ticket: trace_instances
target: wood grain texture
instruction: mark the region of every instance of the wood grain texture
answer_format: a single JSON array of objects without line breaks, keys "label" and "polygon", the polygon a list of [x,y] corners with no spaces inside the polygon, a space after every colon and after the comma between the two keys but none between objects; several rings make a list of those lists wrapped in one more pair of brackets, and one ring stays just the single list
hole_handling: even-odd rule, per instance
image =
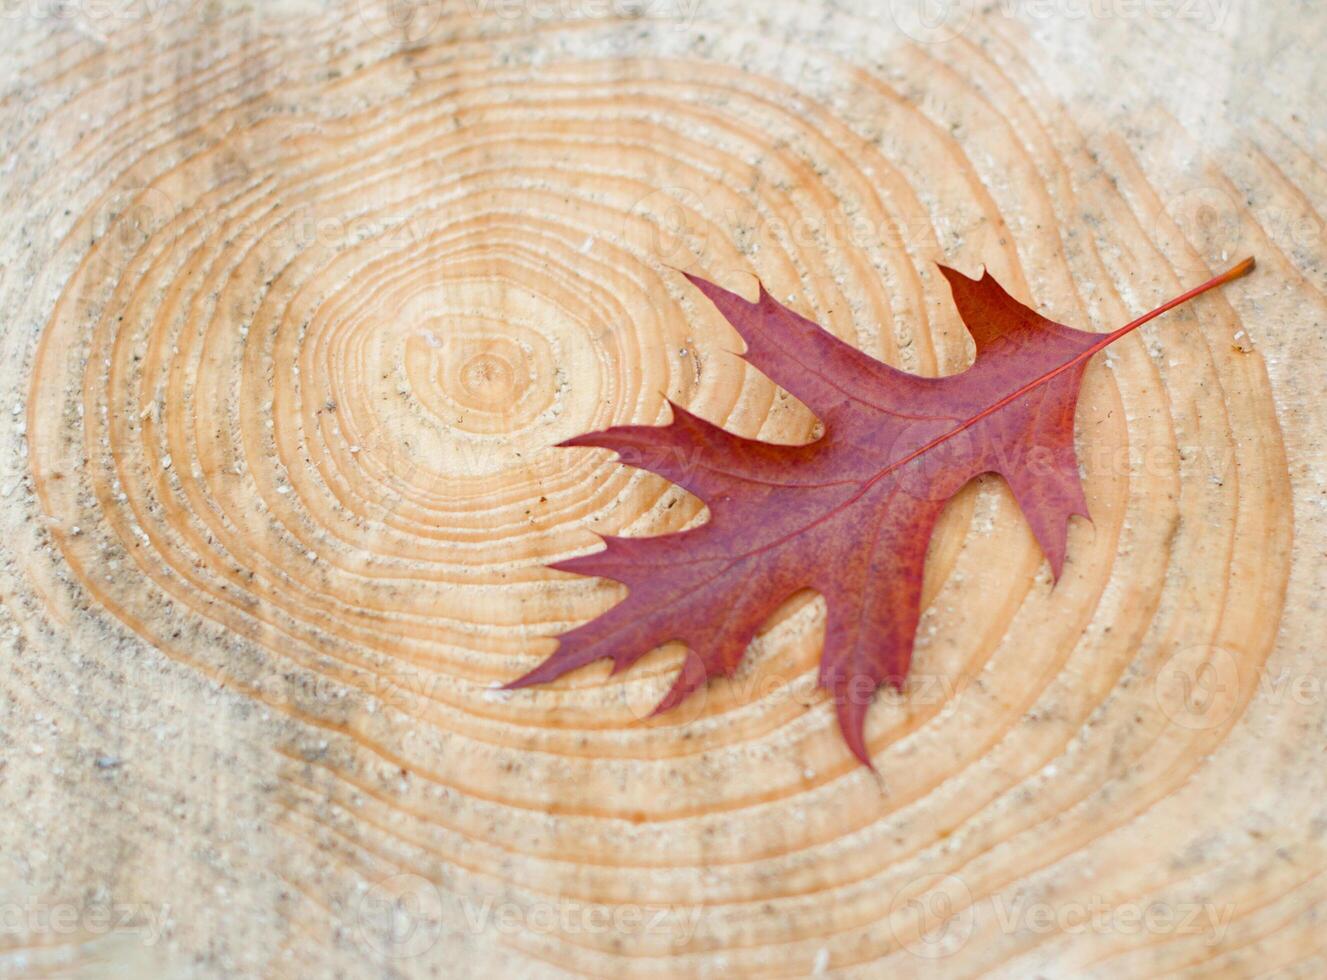
[{"label": "wood grain texture", "polygon": [[[1324,191],[1323,13],[1236,0],[1158,5],[739,2],[156,3],[0,7],[0,732],[0,973],[21,976],[679,976],[1312,977],[1324,974],[1327,525]],[[680,267],[752,296],[757,275],[775,296],[877,358],[925,376],[958,372],[973,354],[934,262],[993,273],[1020,299],[1079,329],[1109,331],[1251,252],[1259,272],[1129,336],[1087,370],[1076,422],[1092,523],[1075,521],[1058,585],[1003,483],[980,478],[946,509],[930,552],[912,683],[904,696],[881,695],[866,728],[878,775],[855,764],[814,681],[825,614],[815,595],[796,596],[769,621],[738,673],[650,720],[682,657],[667,647],[617,677],[594,665],[543,689],[497,691],[551,650],[549,636],[587,620],[621,597],[615,586],[543,567],[595,548],[594,533],[661,534],[705,519],[696,498],[594,450],[551,447],[592,428],[663,421],[668,398],[737,433],[792,443],[812,434],[817,420],[732,355],[737,337],[674,270]]]}]

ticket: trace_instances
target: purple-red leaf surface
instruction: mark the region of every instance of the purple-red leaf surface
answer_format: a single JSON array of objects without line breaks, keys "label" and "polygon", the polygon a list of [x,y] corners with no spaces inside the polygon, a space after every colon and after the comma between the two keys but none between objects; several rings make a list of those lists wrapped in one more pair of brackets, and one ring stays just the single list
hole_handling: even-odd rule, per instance
[{"label": "purple-red leaf surface", "polygon": [[1008,482],[1057,580],[1064,566],[1069,518],[1087,513],[1074,447],[1074,415],[1084,369],[1091,355],[1161,313],[1252,268],[1250,260],[1110,334],[1087,333],[1050,321],[1013,298],[988,273],[978,280],[941,266],[978,353],[970,369],[941,379],[914,376],[875,360],[774,300],[762,287],[755,303],[695,276],[688,276],[745,340],[745,359],[808,406],[823,421],[823,436],[806,446],[775,445],[735,436],[673,404],[673,421],[665,426],[622,426],[573,438],[562,445],[610,448],[627,464],[653,471],[683,486],[708,504],[711,519],[693,530],[651,538],[606,537],[605,550],[559,563],[553,568],[623,582],[629,595],[605,614],[562,635],[558,649],[536,669],[507,686],[522,687],[551,680],[596,660],[611,659],[616,673],[669,641],[682,641],[689,650],[675,682],[656,710],[669,710],[712,676],[733,674],[756,631],[781,602],[801,589],[815,589],[826,599],[828,615],[819,679],[834,701],[843,735],[855,757],[870,766],[863,724],[875,691],[885,683],[901,689],[908,672],[921,605],[923,564],[934,526],[946,502],[975,476],[997,472]]}]

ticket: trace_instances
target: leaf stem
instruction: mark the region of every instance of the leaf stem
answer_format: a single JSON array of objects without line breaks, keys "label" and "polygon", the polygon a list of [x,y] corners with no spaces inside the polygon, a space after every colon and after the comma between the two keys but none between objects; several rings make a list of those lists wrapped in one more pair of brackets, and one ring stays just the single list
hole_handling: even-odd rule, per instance
[{"label": "leaf stem", "polygon": [[1098,344],[1094,344],[1080,359],[1085,359],[1116,340],[1170,310],[1212,289],[1230,282],[1247,274],[1255,268],[1255,260],[1251,255],[1227,271],[1182,294],[1107,335]]}]

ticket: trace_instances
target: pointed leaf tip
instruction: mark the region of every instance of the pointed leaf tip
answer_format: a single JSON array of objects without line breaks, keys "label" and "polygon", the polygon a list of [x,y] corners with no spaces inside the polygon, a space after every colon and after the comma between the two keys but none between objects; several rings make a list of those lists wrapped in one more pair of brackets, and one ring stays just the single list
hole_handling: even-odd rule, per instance
[{"label": "pointed leaf tip", "polygon": [[979,281],[970,277],[953,267],[938,262],[935,264],[952,286],[961,281],[972,283]]},{"label": "pointed leaf tip", "polygon": [[871,769],[875,769],[864,734],[866,712],[870,705],[870,701],[863,703],[839,693],[835,698],[837,716],[841,733],[850,751],[862,764]]},{"label": "pointed leaf tip", "polygon": [[652,710],[649,717],[656,717],[669,711],[681,704],[709,679],[703,660],[694,650],[688,650],[682,666],[669,690]]}]

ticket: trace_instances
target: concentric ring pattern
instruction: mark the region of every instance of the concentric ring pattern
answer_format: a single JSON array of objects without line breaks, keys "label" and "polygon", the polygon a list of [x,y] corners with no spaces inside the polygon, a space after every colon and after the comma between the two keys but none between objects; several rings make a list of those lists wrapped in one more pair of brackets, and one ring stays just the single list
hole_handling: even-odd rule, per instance
[{"label": "concentric ring pattern", "polygon": [[[495,690],[550,651],[550,637],[610,606],[614,585],[546,571],[544,564],[594,547],[594,533],[659,534],[705,518],[699,501],[600,452],[553,448],[566,437],[613,424],[663,422],[668,397],[737,432],[783,442],[810,439],[816,419],[735,357],[738,339],[675,270],[695,271],[749,294],[756,281],[879,359],[925,375],[959,371],[971,349],[933,262],[990,269],[1020,297],[1083,329],[1111,329],[1221,268],[1228,232],[1185,211],[1239,191],[1220,173],[1170,170],[1177,153],[1144,154],[1111,129],[1068,117],[1021,52],[1029,43],[1005,17],[938,44],[915,42],[878,18],[836,18],[817,35],[818,6],[781,4],[768,22],[719,10],[623,17],[511,16],[481,3],[401,11],[366,3],[263,31],[229,8],[210,14],[211,43],[141,50],[145,63],[194,58],[187,80],[142,88],[75,141],[39,185],[54,193],[62,173],[97,172],[100,181],[76,190],[30,366],[24,413],[33,499],[53,548],[31,572],[64,616],[100,616],[276,718],[277,872],[292,888],[287,971],[335,956],[390,961],[403,972],[495,958],[530,973],[782,975],[841,968],[923,974],[939,959],[957,974],[1033,961],[1065,936],[1006,926],[999,899],[1087,879],[1105,902],[1121,902],[1215,872],[1103,861],[1110,834],[1127,850],[1133,822],[1177,793],[1240,720],[1268,653],[1289,567],[1288,479],[1267,377],[1228,298],[1210,296],[1126,341],[1087,372],[1078,438],[1093,521],[1074,523],[1067,574],[1056,588],[1009,493],[993,478],[968,488],[947,512],[931,552],[913,688],[874,707],[867,731],[879,774],[855,766],[813,681],[824,610],[809,594],[785,605],[749,653],[742,673],[665,717],[645,719],[681,658],[666,648],[619,677],[593,667],[549,687],[509,694]],[[46,117],[53,140],[109,87],[149,81],[120,50],[96,87]],[[412,910],[439,908],[408,940],[376,920],[371,902],[405,889]],[[1232,234],[1269,269],[1285,263],[1276,241],[1239,216]],[[1207,937],[1174,933],[1149,963],[1195,956]],[[1128,955],[1136,936],[1097,936],[1092,962]],[[844,54],[854,34],[880,39],[878,64]],[[1185,683],[1229,673],[1197,707]],[[1180,133],[1179,127],[1140,111],[1138,129]],[[475,924],[495,901],[516,925]],[[1164,820],[1146,833],[1182,843],[1180,825]]]}]

